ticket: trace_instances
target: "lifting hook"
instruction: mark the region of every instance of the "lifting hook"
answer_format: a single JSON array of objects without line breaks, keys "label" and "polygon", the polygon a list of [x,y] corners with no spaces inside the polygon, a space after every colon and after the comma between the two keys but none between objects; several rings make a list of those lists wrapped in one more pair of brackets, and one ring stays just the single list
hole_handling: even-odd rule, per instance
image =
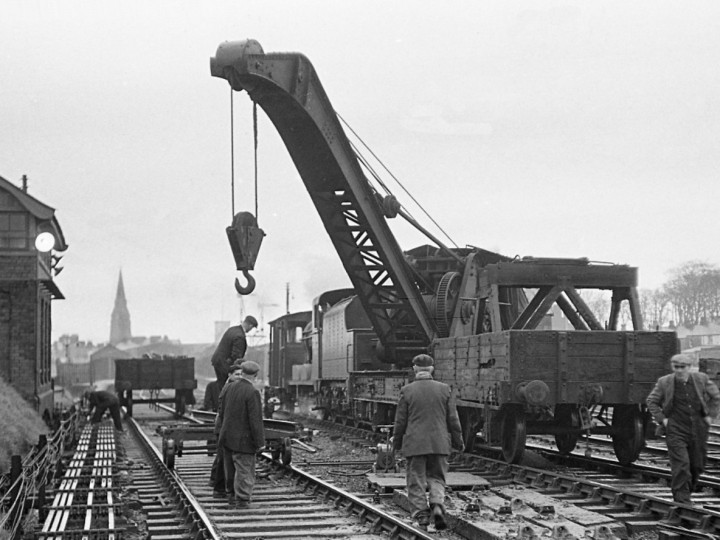
[{"label": "lifting hook", "polygon": [[247,285],[243,287],[240,283],[238,278],[235,279],[235,288],[237,292],[241,295],[247,295],[253,292],[255,287],[256,283],[255,279],[250,275],[247,269],[242,271],[243,275],[247,281]]}]

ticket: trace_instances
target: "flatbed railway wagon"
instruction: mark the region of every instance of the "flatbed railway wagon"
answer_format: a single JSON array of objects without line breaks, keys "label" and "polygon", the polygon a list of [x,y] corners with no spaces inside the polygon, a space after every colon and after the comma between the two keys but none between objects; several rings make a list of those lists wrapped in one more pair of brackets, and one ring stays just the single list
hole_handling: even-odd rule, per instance
[{"label": "flatbed railway wagon", "polygon": [[[120,400],[120,404],[126,408],[128,415],[132,416],[133,404],[138,403],[173,403],[178,416],[184,414],[187,406],[195,402],[193,390],[197,388],[197,382],[194,373],[194,358],[188,357],[164,356],[160,358],[143,358],[115,359],[115,389]],[[164,396],[166,390],[174,390],[174,396]]]}]

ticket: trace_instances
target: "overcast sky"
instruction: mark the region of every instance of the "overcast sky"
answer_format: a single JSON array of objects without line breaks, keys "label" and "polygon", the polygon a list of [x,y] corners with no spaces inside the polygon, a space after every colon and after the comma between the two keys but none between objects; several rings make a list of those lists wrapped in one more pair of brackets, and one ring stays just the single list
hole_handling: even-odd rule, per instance
[{"label": "overcast sky", "polygon": [[[237,274],[224,229],[231,221],[229,84],[209,74],[209,60],[221,42],[254,37],[267,52],[299,51],[311,60],[334,107],[458,245],[472,244],[513,256],[579,257],[638,266],[641,288],[659,287],[670,269],[692,259],[720,264],[718,237],[720,149],[720,2],[533,1],[459,2],[401,1],[52,1],[6,0],[0,4],[0,175],[19,185],[22,174],[28,174],[30,194],[54,208],[69,246],[56,281],[67,300],[53,302],[53,338],[69,332],[96,342],[107,341],[118,276],[122,269],[134,335],[167,335],[187,343],[212,341],[214,320],[237,320],[249,312],[266,322],[286,312],[285,287],[290,284],[290,311],[309,310],[312,298],[327,289],[350,284],[277,132],[260,111],[258,188],[259,224],[267,232],[256,267],[257,292],[240,302],[232,284]],[[235,95],[235,210],[254,210],[251,104],[245,93]],[[400,228],[396,234],[404,250],[426,242]],[[422,214],[400,190],[395,195],[420,219]]]}]

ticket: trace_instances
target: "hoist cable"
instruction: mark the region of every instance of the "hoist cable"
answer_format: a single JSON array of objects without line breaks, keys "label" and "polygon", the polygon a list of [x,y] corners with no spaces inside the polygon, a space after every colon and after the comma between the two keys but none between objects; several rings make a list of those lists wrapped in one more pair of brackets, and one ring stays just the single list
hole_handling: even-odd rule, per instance
[{"label": "hoist cable", "polygon": [[255,213],[256,223],[258,220],[258,152],[258,137],[257,114],[257,103],[253,101],[253,122],[254,144],[254,160],[255,202]]},{"label": "hoist cable", "polygon": [[[430,220],[447,239],[457,248],[458,246],[454,241],[436,221],[432,217],[395,176],[384,164],[362,139],[342,117],[337,111],[335,111],[336,115],[347,128],[358,140],[362,145],[394,180],[400,187]],[[351,143],[359,159],[372,171],[367,162],[361,155],[361,153]],[[378,175],[373,172],[373,175],[384,188],[389,192],[388,188],[383,184]]]},{"label": "hoist cable", "polygon": [[231,166],[231,222],[234,217],[235,213],[235,205],[234,182],[234,120],[233,97],[233,91],[231,87],[230,92],[230,126]]}]

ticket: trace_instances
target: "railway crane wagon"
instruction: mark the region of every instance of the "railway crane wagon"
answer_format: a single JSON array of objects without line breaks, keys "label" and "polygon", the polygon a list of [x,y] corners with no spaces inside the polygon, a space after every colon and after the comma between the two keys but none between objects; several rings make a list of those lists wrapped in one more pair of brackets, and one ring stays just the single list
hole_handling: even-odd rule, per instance
[{"label": "railway crane wagon", "polygon": [[[479,431],[488,443],[499,445],[507,462],[521,460],[527,434],[553,434],[560,451],[572,451],[582,433],[603,433],[612,438],[617,459],[624,464],[634,461],[642,448],[650,418],[644,402],[656,379],[667,371],[670,357],[678,348],[674,332],[644,332],[637,291],[637,269],[629,266],[593,263],[587,259],[511,258],[475,247],[448,248],[412,218],[390,192],[384,195],[368,179],[369,168],[356,155],[310,61],[300,53],[265,53],[256,40],[221,43],[211,61],[211,75],[227,80],[234,91],[247,91],[251,99],[265,111],[282,138],[378,338],[376,354],[388,369],[349,377],[348,396],[361,419],[386,421],[392,416],[404,375],[414,355],[428,351],[436,357],[435,377],[453,387],[468,449],[472,448]],[[434,242],[404,253],[390,230],[388,220],[399,215]],[[611,295],[608,321],[601,323],[582,297],[590,289]],[[567,330],[548,329],[544,324],[553,310],[567,321]],[[476,205],[467,201],[468,227],[482,228]],[[632,330],[620,330],[621,312],[628,312]]]}]

